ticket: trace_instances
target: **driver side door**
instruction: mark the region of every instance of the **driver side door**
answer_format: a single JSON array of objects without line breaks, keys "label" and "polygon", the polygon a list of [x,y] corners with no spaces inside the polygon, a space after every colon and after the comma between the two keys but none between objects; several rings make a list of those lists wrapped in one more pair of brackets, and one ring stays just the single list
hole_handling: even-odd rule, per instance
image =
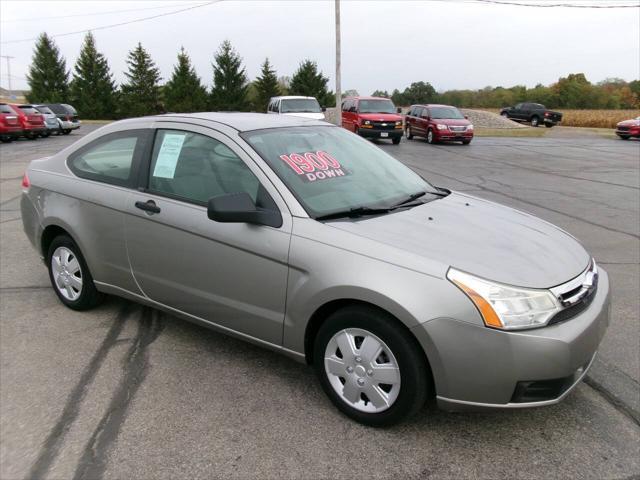
[{"label": "driver side door", "polygon": [[[285,204],[267,177],[236,143],[226,136],[208,128],[176,123],[162,122],[156,132],[151,154],[141,176],[139,189],[130,194],[127,202],[125,220],[127,249],[132,273],[142,292],[151,300],[209,323],[277,345],[281,345],[288,269],[288,252],[291,233],[291,217]],[[208,218],[206,205],[209,198],[220,195],[247,192],[258,207],[279,209],[283,222],[279,228],[243,223],[219,223]]]}]

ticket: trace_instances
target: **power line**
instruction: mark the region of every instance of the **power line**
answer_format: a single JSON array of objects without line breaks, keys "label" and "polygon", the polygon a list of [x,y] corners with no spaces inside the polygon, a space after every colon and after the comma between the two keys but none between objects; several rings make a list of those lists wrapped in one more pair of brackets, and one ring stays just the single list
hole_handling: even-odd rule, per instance
[{"label": "power line", "polygon": [[636,4],[631,4],[601,5],[603,4],[598,5],[567,3],[545,3],[541,2],[537,3],[523,3],[510,1],[496,0],[472,0],[475,2],[489,4],[515,6],[541,8],[572,8],[595,9],[606,9],[629,8],[640,8],[640,1]]},{"label": "power line", "polygon": [[[76,31],[50,35],[53,38],[61,37],[93,31],[102,30],[132,24],[167,16],[208,6],[212,4],[221,2],[227,0],[213,0],[209,2],[177,10],[156,15],[113,24],[100,26]],[[16,40],[2,41],[0,44],[10,44],[26,42],[37,40],[38,37]]]},{"label": "power line", "polygon": [[[99,12],[58,16],[54,16],[33,18],[21,18],[9,20],[2,20],[1,23],[9,23],[30,21],[50,20],[81,17],[107,15],[111,14],[132,12],[150,10],[173,8],[180,6],[184,6],[184,4],[170,4],[172,5],[167,5],[134,9],[118,10]],[[196,2],[188,3],[186,5],[194,5]]]}]

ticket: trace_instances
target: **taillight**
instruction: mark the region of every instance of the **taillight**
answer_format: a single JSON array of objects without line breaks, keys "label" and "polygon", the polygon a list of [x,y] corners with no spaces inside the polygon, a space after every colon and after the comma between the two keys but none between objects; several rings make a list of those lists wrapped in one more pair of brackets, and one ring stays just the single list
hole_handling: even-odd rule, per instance
[{"label": "taillight", "polygon": [[30,187],[30,182],[27,173],[25,172],[23,176],[22,182],[21,185],[24,191],[28,190]]},{"label": "taillight", "polygon": [[546,117],[548,117],[550,115],[549,112],[545,112],[544,115]]},{"label": "taillight", "polygon": [[65,117],[66,121],[71,121],[72,119],[73,118],[69,115],[68,115]]}]

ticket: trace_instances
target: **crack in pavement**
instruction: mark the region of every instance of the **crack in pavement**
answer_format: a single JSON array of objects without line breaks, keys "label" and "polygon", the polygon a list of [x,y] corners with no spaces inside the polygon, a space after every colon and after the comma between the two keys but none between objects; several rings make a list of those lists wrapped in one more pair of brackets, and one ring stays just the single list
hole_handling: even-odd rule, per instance
[{"label": "crack in pavement", "polygon": [[50,467],[57,456],[64,440],[72,425],[79,415],[81,403],[86,396],[89,386],[94,380],[109,352],[117,340],[127,319],[132,312],[134,304],[128,303],[121,308],[116,317],[106,336],[82,373],[79,380],[67,398],[63,411],[56,423],[48,435],[43,444],[36,460],[29,471],[27,478],[38,479],[45,477]]},{"label": "crack in pavement", "polygon": [[74,480],[92,479],[101,479],[106,468],[107,457],[111,446],[116,441],[126,417],[132,401],[145,378],[149,369],[148,348],[158,337],[164,328],[159,312],[148,307],[144,307],[138,327],[138,331],[123,363],[124,374],[111,400],[107,410],[86,445],[73,477]]}]

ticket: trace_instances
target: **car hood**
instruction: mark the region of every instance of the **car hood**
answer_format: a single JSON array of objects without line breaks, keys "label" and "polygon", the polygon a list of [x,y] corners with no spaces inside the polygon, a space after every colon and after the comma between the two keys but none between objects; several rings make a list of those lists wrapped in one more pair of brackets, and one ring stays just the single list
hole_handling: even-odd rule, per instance
[{"label": "car hood", "polygon": [[294,112],[290,113],[285,113],[282,115],[291,116],[305,118],[320,120],[325,120],[325,116],[324,113],[320,112]]},{"label": "car hood", "polygon": [[464,119],[440,119],[432,118],[433,122],[440,124],[444,124],[449,126],[466,126],[471,124],[470,120]]},{"label": "car hood", "polygon": [[620,126],[640,126],[640,121],[633,119],[629,119],[631,120],[626,120],[618,123],[617,125]]},{"label": "car hood", "polygon": [[446,197],[400,212],[352,221],[331,222],[327,225],[425,258],[443,265],[445,270],[450,266],[481,277],[511,285],[533,288],[549,288],[565,282],[575,277],[587,268],[590,256],[575,238],[552,224],[517,210],[475,197],[457,193],[453,193]]},{"label": "car hood", "polygon": [[380,113],[361,113],[357,115],[364,120],[389,122],[402,121],[402,116],[398,114]]}]

